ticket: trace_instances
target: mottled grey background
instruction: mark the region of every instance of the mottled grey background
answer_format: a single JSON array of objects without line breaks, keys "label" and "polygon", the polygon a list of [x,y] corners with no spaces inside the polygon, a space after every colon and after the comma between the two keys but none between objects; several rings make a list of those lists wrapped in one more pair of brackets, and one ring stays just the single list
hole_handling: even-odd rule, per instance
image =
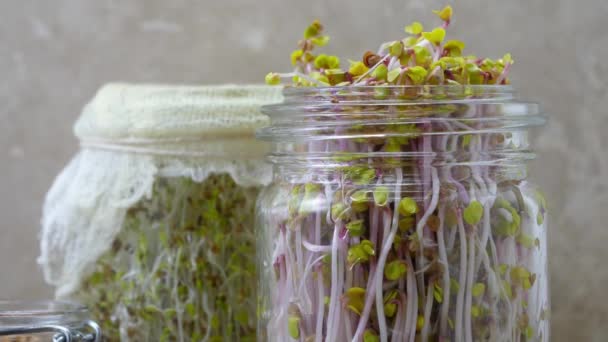
[{"label": "mottled grey background", "polygon": [[[77,149],[77,143],[71,133],[71,126],[83,105],[103,82],[120,80],[143,82],[215,83],[260,81],[268,70],[289,70],[288,56],[305,25],[315,18],[322,19],[334,41],[328,51],[357,59],[363,51],[386,40],[400,38],[404,25],[415,19],[435,24],[429,10],[443,6],[444,1],[412,0],[341,0],[337,1],[237,0],[0,0],[0,230],[0,298],[42,298],[51,296],[51,290],[44,285],[35,261],[41,202],[54,177]],[[608,67],[607,0],[459,0],[450,2],[455,6],[455,19],[450,36],[468,41],[468,50],[481,55],[500,56],[509,50],[517,60],[511,77],[522,95],[542,102],[552,124],[536,133],[536,146],[541,157],[531,165],[533,176],[548,193],[551,214],[550,233],[553,303],[553,341],[608,341],[608,226],[608,133],[608,117],[606,113]]]}]

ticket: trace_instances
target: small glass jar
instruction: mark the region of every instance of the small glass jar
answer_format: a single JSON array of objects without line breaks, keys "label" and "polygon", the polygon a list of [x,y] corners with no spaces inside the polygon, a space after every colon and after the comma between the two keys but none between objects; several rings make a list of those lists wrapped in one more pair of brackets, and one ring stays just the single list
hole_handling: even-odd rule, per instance
[{"label": "small glass jar", "polygon": [[528,128],[545,123],[537,105],[517,100],[510,86],[396,86],[384,87],[286,88],[284,103],[264,107],[273,124],[258,133],[259,137],[273,142],[274,181],[258,198],[257,220],[259,289],[260,293],[258,337],[260,341],[549,341],[549,306],[545,201],[539,189],[527,179],[526,162],[534,157],[528,142]]},{"label": "small glass jar", "polygon": [[255,202],[260,188],[271,181],[271,168],[264,160],[268,145],[255,140],[255,129],[265,124],[267,119],[259,110],[261,105],[280,101],[281,93],[279,88],[258,85],[180,86],[112,84],[104,87],[85,108],[74,129],[82,145],[79,153],[62,172],[47,195],[44,211],[40,259],[47,282],[55,286],[57,297],[76,299],[88,306],[109,341],[254,341],[256,334],[256,289],[251,280],[256,278],[253,224]]},{"label": "small glass jar", "polygon": [[89,318],[89,313],[85,307],[75,303],[69,302],[48,301],[40,302],[0,301],[0,342],[42,342],[46,341],[59,342],[100,342],[102,337],[100,327]]}]

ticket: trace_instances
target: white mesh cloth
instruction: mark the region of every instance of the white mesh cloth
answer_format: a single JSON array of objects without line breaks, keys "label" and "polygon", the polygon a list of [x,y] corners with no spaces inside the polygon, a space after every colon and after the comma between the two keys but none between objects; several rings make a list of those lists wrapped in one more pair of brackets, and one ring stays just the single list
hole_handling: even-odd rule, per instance
[{"label": "white mesh cloth", "polygon": [[261,105],[281,101],[281,88],[258,85],[192,86],[176,86],[111,84],[102,88],[86,107],[75,125],[75,134],[80,139],[82,148],[56,179],[46,197],[43,212],[39,263],[43,268],[45,280],[56,288],[56,297],[65,297],[77,290],[81,279],[101,255],[108,249],[121,228],[127,209],[146,196],[150,196],[155,178],[188,176],[197,181],[202,181],[211,173],[229,173],[238,184],[245,186],[264,185],[271,181],[271,169],[262,159],[267,151],[266,145],[254,139],[254,130],[266,124],[267,118],[258,110]]}]

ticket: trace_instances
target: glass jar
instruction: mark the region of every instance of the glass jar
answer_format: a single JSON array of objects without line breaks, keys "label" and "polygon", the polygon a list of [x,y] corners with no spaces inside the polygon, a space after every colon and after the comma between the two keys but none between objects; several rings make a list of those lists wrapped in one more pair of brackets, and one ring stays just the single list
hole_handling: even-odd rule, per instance
[{"label": "glass jar", "polygon": [[273,124],[259,131],[259,137],[273,142],[274,182],[261,193],[257,204],[258,268],[260,296],[258,338],[263,341],[549,341],[549,307],[545,200],[537,187],[527,179],[525,162],[534,157],[528,142],[528,128],[545,123],[537,105],[517,100],[510,86],[395,86],[385,87],[286,88],[284,103],[264,107]]},{"label": "glass jar", "polygon": [[268,145],[255,140],[255,129],[265,124],[267,119],[259,110],[259,106],[281,100],[280,89],[264,86],[169,86],[113,84],[103,88],[85,108],[74,129],[82,145],[79,153],[62,172],[47,195],[44,211],[40,259],[47,282],[55,286],[58,298],[74,298],[87,305],[104,330],[104,336],[111,341],[254,341],[256,336],[255,289],[250,280],[256,278],[253,226],[255,203],[260,187],[271,181],[271,168],[263,161]]},{"label": "glass jar", "polygon": [[55,302],[51,301],[39,302],[0,301],[0,342],[41,342],[45,341],[62,342],[100,342],[102,337],[100,328],[95,322],[89,319],[89,313],[85,307],[71,302]]}]

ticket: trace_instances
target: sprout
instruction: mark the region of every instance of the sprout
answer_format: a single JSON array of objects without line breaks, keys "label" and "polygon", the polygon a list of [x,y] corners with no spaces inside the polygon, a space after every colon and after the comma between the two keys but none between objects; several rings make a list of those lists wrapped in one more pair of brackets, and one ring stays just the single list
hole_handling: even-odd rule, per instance
[{"label": "sprout", "polygon": [[409,230],[413,228],[415,223],[415,218],[413,217],[408,217],[401,219],[398,224],[400,230],[404,232]]},{"label": "sprout", "polygon": [[363,337],[363,342],[380,342],[380,338],[378,336],[373,330],[369,329],[365,331]]},{"label": "sprout", "polygon": [[443,298],[444,292],[442,288],[436,283],[435,282],[434,287],[433,296],[438,303],[442,303],[443,302]]},{"label": "sprout", "polygon": [[368,262],[370,257],[375,255],[374,247],[372,242],[368,240],[363,240],[362,242],[356,245],[351,246],[348,251],[348,255],[347,258],[348,262],[352,265],[356,264],[360,262]]},{"label": "sprout", "polygon": [[476,201],[471,201],[470,203],[465,209],[463,213],[463,217],[465,221],[466,222],[470,225],[474,225],[478,224],[481,220],[483,213],[483,206],[480,202]]},{"label": "sprout", "polygon": [[381,64],[377,67],[376,67],[372,73],[372,77],[373,77],[378,80],[385,80],[387,77],[388,71],[386,65],[382,64]]},{"label": "sprout", "polygon": [[364,233],[365,229],[365,227],[363,223],[363,220],[356,220],[349,222],[346,226],[346,228],[351,236],[359,237],[360,236]]},{"label": "sprout", "polygon": [[441,10],[434,10],[433,13],[440,17],[441,20],[448,22],[450,21],[453,13],[453,11],[452,7],[448,5]]},{"label": "sprout", "polygon": [[476,283],[473,285],[472,292],[473,297],[479,297],[483,296],[485,292],[485,288],[486,288],[484,283]]},{"label": "sprout", "polygon": [[280,84],[281,80],[279,74],[271,72],[266,75],[265,80],[266,84],[271,85],[276,85]]},{"label": "sprout", "polygon": [[336,56],[330,56],[323,54],[321,54],[315,58],[314,62],[314,66],[319,69],[334,69],[339,68],[340,64],[340,59]]},{"label": "sprout", "polygon": [[368,68],[363,62],[359,61],[354,61],[350,60],[350,67],[348,71],[352,76],[360,76],[364,74],[369,70]]},{"label": "sprout", "polygon": [[304,39],[308,39],[316,37],[322,33],[323,27],[320,23],[319,20],[315,20],[312,24],[305,29],[304,34]]},{"label": "sprout", "polygon": [[443,41],[445,37],[446,33],[446,31],[442,28],[436,28],[432,30],[434,31],[428,32],[422,32],[422,37],[426,39],[432,43],[436,45],[440,45]]},{"label": "sprout", "polygon": [[288,331],[291,338],[295,339],[299,339],[300,335],[300,330],[299,326],[300,322],[300,318],[296,316],[290,316],[288,319]]},{"label": "sprout", "polygon": [[361,190],[359,190],[354,193],[351,197],[351,207],[357,212],[362,212],[367,210],[368,208],[368,195],[367,191]]},{"label": "sprout", "polygon": [[462,41],[456,40],[449,40],[444,44],[443,48],[447,56],[454,57],[460,57],[465,47],[465,45]]},{"label": "sprout", "polygon": [[397,308],[397,304],[395,301],[398,295],[398,291],[396,290],[392,290],[387,294],[385,295],[384,300],[384,312],[385,316],[390,318],[395,316],[398,306]]},{"label": "sprout", "polygon": [[424,316],[420,315],[419,315],[416,322],[416,330],[420,331],[424,327],[425,321]]},{"label": "sprout", "polygon": [[417,203],[411,198],[407,197],[400,200],[398,209],[400,214],[403,216],[410,216],[415,214],[418,212],[418,208]]},{"label": "sprout", "polygon": [[381,186],[376,188],[373,192],[373,196],[374,202],[376,205],[381,207],[385,206],[388,202],[388,197],[389,191],[387,187]]},{"label": "sprout", "polygon": [[333,205],[331,209],[331,216],[334,221],[340,220],[345,219],[348,211],[348,208],[343,203],[339,202]]},{"label": "sprout", "polygon": [[345,297],[345,302],[348,309],[349,309],[358,315],[360,315],[363,310],[364,305],[364,301],[366,290],[363,288],[357,287],[353,287],[346,290],[344,297]]},{"label": "sprout", "polygon": [[423,32],[423,25],[419,22],[415,21],[410,25],[406,26],[404,30],[405,32],[414,35],[418,35]]},{"label": "sprout", "polygon": [[387,279],[392,281],[397,280],[401,278],[406,274],[407,270],[407,265],[404,261],[398,260],[396,260],[386,264],[384,271],[384,274]]},{"label": "sprout", "polygon": [[322,35],[324,36],[320,36],[311,38],[312,45],[313,44],[317,46],[322,47],[328,44],[330,39],[330,37],[326,35]]},{"label": "sprout", "polygon": [[391,83],[393,82],[401,75],[402,71],[399,67],[388,72],[387,77],[388,82]]}]

